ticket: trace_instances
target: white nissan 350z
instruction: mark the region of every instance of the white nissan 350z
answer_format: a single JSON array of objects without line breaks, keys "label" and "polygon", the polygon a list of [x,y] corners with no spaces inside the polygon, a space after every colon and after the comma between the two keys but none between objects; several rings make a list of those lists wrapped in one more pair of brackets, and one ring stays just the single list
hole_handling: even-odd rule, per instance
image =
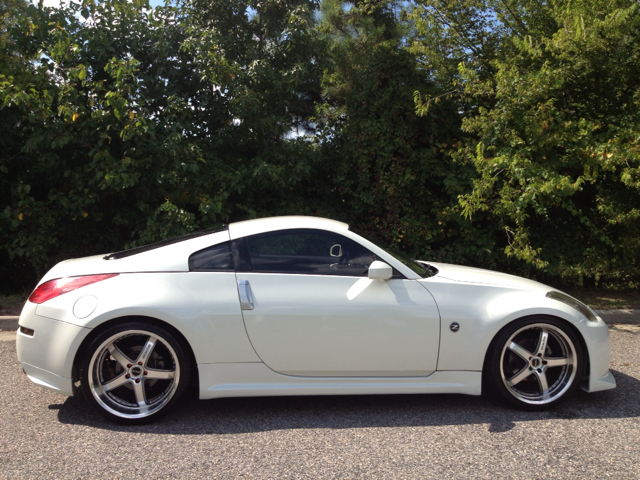
[{"label": "white nissan 350z", "polygon": [[312,217],[278,217],[246,221],[121,252],[64,261],[50,270],[35,289],[21,313],[16,352],[26,374],[35,383],[70,397],[79,387],[99,412],[111,420],[131,424],[148,422],[169,411],[190,383],[197,383],[201,399],[254,396],[413,393],[458,393],[476,395],[488,389],[509,403],[531,410],[547,408],[565,399],[580,386],[589,393],[616,387],[609,369],[610,343],[607,325],[589,308],[570,296],[530,280],[486,270],[413,260],[389,251],[340,222]]}]

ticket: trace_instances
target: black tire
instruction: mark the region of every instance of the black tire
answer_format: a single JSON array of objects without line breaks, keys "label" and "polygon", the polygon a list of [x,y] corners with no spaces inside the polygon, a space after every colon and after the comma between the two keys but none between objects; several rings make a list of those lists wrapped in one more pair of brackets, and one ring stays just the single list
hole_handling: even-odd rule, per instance
[{"label": "black tire", "polygon": [[498,334],[490,346],[484,371],[485,387],[509,404],[525,410],[543,410],[554,406],[570,397],[580,385],[584,366],[581,343],[571,327],[563,321],[542,315],[524,318],[511,323]]},{"label": "black tire", "polygon": [[85,350],[81,363],[81,384],[85,396],[96,410],[104,417],[115,422],[131,425],[147,423],[155,420],[167,412],[178,400],[188,385],[191,372],[190,360],[181,342],[167,330],[153,324],[136,321],[111,327],[98,335]]}]

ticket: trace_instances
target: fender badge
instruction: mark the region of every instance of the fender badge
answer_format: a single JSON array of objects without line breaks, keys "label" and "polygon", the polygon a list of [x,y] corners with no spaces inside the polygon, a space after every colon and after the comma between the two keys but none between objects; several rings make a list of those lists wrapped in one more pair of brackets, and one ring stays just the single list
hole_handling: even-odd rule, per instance
[{"label": "fender badge", "polygon": [[460,326],[457,322],[454,322],[450,324],[450,327],[451,331],[456,332],[459,330]]}]

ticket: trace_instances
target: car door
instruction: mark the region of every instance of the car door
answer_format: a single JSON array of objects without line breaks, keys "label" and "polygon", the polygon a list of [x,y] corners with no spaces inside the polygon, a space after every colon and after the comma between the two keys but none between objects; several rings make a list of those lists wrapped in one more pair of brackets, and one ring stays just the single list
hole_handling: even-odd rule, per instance
[{"label": "car door", "polygon": [[406,279],[398,272],[389,280],[370,280],[367,275],[369,265],[376,259],[375,255],[359,244],[343,236],[327,231],[308,229],[297,229],[247,236],[243,248],[250,261],[250,271],[236,271],[246,330],[254,349],[267,366],[279,373],[300,376],[381,376],[385,377],[430,375],[436,368],[439,340],[439,316],[436,304],[428,291],[416,281]]}]

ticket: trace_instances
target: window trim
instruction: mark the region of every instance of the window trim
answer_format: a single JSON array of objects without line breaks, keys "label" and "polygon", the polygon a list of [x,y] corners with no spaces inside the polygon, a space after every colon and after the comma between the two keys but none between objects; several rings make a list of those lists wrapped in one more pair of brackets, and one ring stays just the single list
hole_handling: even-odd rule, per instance
[{"label": "window trim", "polygon": [[214,227],[210,229],[194,232],[180,236],[172,237],[149,244],[136,247],[108,254],[103,257],[104,260],[116,260],[128,257],[174,244],[211,234],[222,232],[228,230],[228,224],[223,224],[222,226]]}]

